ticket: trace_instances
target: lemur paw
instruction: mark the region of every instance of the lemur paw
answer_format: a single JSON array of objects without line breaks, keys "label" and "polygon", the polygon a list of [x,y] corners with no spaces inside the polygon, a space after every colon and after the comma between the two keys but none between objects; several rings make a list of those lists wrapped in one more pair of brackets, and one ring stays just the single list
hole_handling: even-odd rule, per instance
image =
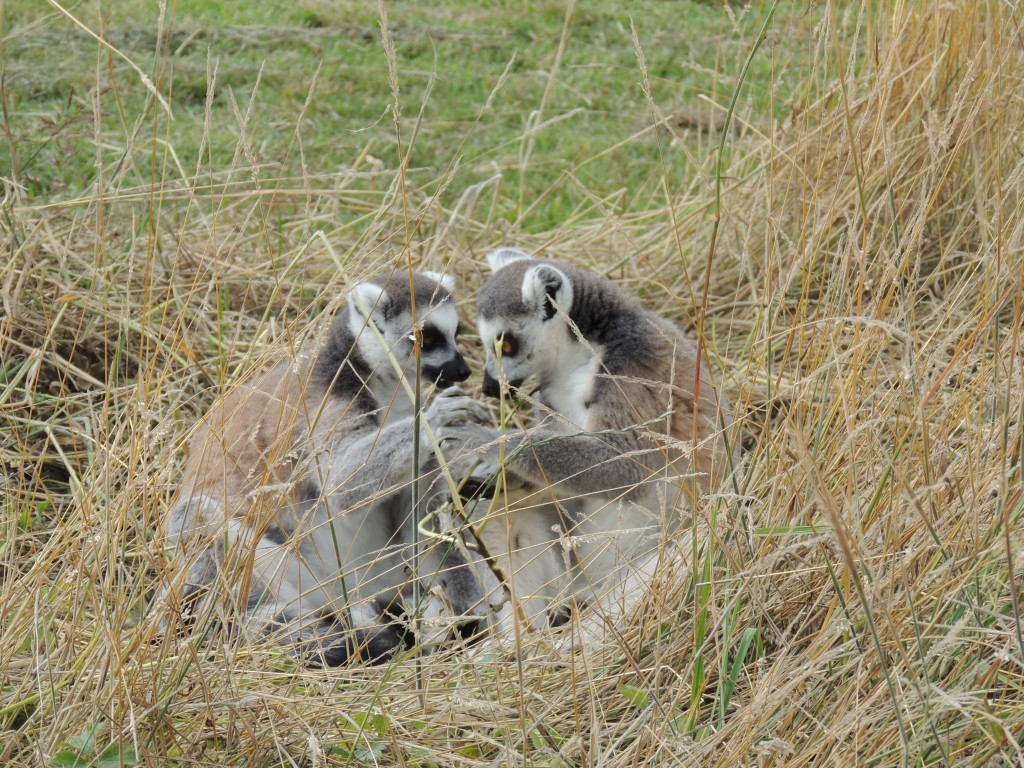
[{"label": "lemur paw", "polygon": [[466,424],[490,424],[492,420],[489,410],[482,403],[467,395],[459,387],[452,387],[438,393],[433,399],[424,414],[432,430],[439,431],[445,427]]},{"label": "lemur paw", "polygon": [[502,451],[499,445],[504,438],[496,429],[479,425],[462,425],[445,428],[438,432],[438,439],[448,460],[447,468],[453,477],[466,481],[463,496],[481,495],[485,497],[491,496],[500,476],[502,486],[507,491],[519,490],[530,486],[529,480],[519,475],[511,466],[502,463]]}]

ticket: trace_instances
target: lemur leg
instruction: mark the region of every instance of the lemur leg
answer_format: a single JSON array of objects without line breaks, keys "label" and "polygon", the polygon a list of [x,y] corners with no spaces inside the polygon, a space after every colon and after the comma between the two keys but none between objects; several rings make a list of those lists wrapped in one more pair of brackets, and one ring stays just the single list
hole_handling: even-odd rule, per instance
[{"label": "lemur leg", "polygon": [[523,623],[527,630],[539,630],[559,623],[564,613],[556,598],[568,593],[568,557],[563,548],[564,541],[562,519],[565,513],[544,485],[530,484],[512,472],[501,475],[501,491],[494,500],[493,487],[501,469],[496,452],[496,442],[502,438],[496,429],[475,426],[443,431],[454,480],[468,478],[473,488],[482,490],[484,497],[474,500],[470,515],[474,535],[479,541],[480,551],[476,566],[487,602],[495,614],[491,621],[496,636],[503,645],[514,639],[516,623]]},{"label": "lemur leg", "polygon": [[[410,576],[404,594],[411,611],[418,614],[418,643],[428,647],[452,640],[475,637],[480,631],[482,622],[490,613],[481,579],[487,572],[477,567],[478,556],[466,547],[465,542],[469,537],[464,520],[457,523],[451,505],[451,494],[448,480],[439,469],[436,458],[432,455],[424,464],[420,482],[419,515],[421,530],[417,531],[413,514],[406,514],[403,519],[402,540],[405,544],[405,558]],[[419,576],[418,604],[414,602],[413,573]],[[419,542],[418,563],[413,563],[414,543]],[[494,586],[500,586],[492,575]]]},{"label": "lemur leg", "polygon": [[[246,618],[249,635],[271,635],[280,642],[291,645],[295,654],[316,665],[333,666],[355,657],[374,662],[384,660],[405,643],[405,629],[389,612],[391,602],[385,594],[375,594],[370,564],[350,560],[346,567],[338,568],[336,553],[319,551],[312,536],[301,536],[282,544],[261,540],[253,565],[253,582],[265,585],[261,596],[251,593]],[[377,561],[392,563],[391,568],[399,568],[385,545],[372,550]],[[353,533],[348,541],[374,547],[378,543]]]},{"label": "lemur leg", "polygon": [[[201,494],[176,505],[170,513],[166,538],[167,543],[176,548],[176,557],[184,563],[159,590],[151,603],[160,607],[161,626],[164,631],[184,631],[197,625],[208,628],[217,620],[225,620],[232,610],[244,603],[230,581],[226,558],[242,564],[242,552],[253,551],[255,532],[240,520],[231,518],[223,503]],[[177,626],[171,628],[170,623],[177,620]],[[244,609],[237,615],[244,615]]]},{"label": "lemur leg", "polygon": [[579,599],[587,601],[587,610],[573,617],[572,627],[559,644],[562,649],[593,648],[609,641],[617,643],[630,615],[653,594],[652,587],[658,579],[685,572],[688,566],[687,561],[694,534],[691,529],[673,532],[669,539],[657,528],[651,527],[646,529],[634,548],[618,559],[618,566],[599,580],[579,581],[581,573],[590,573],[584,558],[575,585],[575,593]]},{"label": "lemur leg", "polygon": [[[356,654],[378,661],[403,642],[402,629],[375,598],[345,602],[346,595],[355,599],[359,590],[356,555],[371,552],[375,558],[387,548],[390,525],[372,525],[354,515],[343,517],[333,528],[325,521],[309,520],[304,528],[285,534],[272,525],[257,540],[255,530],[240,519],[227,517],[222,505],[203,495],[177,505],[170,514],[168,539],[186,564],[160,591],[153,604],[163,606],[162,621],[165,631],[175,616],[181,629],[223,627],[231,635],[252,640],[269,634],[294,645],[295,654],[329,664],[341,663]],[[315,530],[331,529],[330,539],[342,541],[343,560],[339,561],[334,544],[317,546]],[[396,563],[391,570],[401,573],[401,564]],[[346,578],[353,583],[346,590]]]},{"label": "lemur leg", "polygon": [[420,605],[415,604],[411,582],[405,593],[405,599],[413,612],[417,612],[417,644],[428,649],[454,640],[472,638],[479,634],[488,611],[480,579],[474,568],[472,559],[455,540],[436,540],[427,543],[419,558],[420,587],[419,592]]},{"label": "lemur leg", "polygon": [[[562,650],[595,648],[611,639],[616,639],[630,614],[644,598],[663,560],[661,553],[654,552],[635,562],[628,572],[617,574],[622,577],[609,583],[605,581],[597,591],[591,590],[587,610],[573,615],[566,633],[560,638],[559,646]],[[665,549],[668,556],[675,558],[679,555],[676,547],[670,546]]]},{"label": "lemur leg", "polygon": [[[419,580],[427,599],[424,608],[434,623],[457,623],[458,618],[481,603],[479,590],[472,590],[465,580],[448,576],[459,571],[455,557],[446,565],[441,550],[427,547],[413,570],[412,546],[416,540],[411,513],[412,443],[412,418],[407,418],[380,429],[366,430],[364,434],[330,451],[322,469],[325,492],[315,514],[316,523],[309,537],[319,566],[313,569],[327,580],[340,572],[348,602],[346,619],[356,633],[368,633],[381,646],[389,639],[404,642],[407,636],[381,629],[394,626],[395,621],[380,610],[381,606],[398,606],[403,596],[410,597],[412,580]],[[489,415],[481,404],[451,389],[435,398],[424,414],[432,430],[463,421],[479,421]],[[434,644],[451,635],[447,630],[442,634],[426,632],[422,639]],[[420,455],[431,455],[424,436]],[[337,588],[330,590],[337,601],[346,599]]]},{"label": "lemur leg", "polygon": [[[499,572],[503,583],[493,582],[486,597],[493,604],[500,588],[503,602],[494,621],[496,635],[505,642],[514,637],[514,623],[524,619],[527,627],[536,630],[545,628],[550,625],[549,610],[566,583],[566,569],[561,553],[558,518],[554,505],[545,504],[540,506],[504,510],[497,506],[494,512],[479,511],[474,522],[477,536]],[[504,599],[506,588],[508,599]]]},{"label": "lemur leg", "polygon": [[647,508],[634,502],[593,497],[578,502],[574,509],[573,519],[567,527],[573,556],[573,591],[575,596],[589,604],[599,602],[603,591],[627,577],[636,564],[647,559],[648,555],[658,549],[662,528],[660,517],[655,515]]}]

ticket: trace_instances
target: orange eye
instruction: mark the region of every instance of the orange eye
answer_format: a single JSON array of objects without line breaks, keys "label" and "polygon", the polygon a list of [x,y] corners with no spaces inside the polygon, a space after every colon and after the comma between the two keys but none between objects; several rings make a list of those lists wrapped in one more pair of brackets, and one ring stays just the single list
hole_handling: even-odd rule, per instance
[{"label": "orange eye", "polygon": [[518,352],[519,344],[518,339],[514,336],[510,334],[505,334],[502,339],[501,350],[503,356],[513,356]]}]

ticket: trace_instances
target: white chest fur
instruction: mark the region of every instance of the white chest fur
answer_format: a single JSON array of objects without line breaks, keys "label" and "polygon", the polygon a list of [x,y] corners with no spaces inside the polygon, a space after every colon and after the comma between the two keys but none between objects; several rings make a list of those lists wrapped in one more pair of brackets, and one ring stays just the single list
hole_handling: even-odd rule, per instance
[{"label": "white chest fur", "polygon": [[561,416],[563,422],[561,426],[566,432],[591,429],[588,404],[594,392],[596,376],[600,366],[600,358],[581,347],[577,352],[566,360],[562,360],[560,370],[542,382],[541,390],[544,403],[553,411]]},{"label": "white chest fur", "polygon": [[379,414],[379,420],[381,428],[414,414],[413,403],[401,382],[397,382],[391,377],[377,376],[370,382],[370,389],[380,409]]}]

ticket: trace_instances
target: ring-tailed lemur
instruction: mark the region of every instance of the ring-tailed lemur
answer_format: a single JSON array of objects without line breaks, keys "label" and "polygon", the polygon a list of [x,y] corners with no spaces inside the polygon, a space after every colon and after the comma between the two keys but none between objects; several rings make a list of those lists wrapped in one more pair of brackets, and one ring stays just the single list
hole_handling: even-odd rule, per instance
[{"label": "ring-tailed lemur", "polygon": [[[483,286],[478,299],[478,326],[487,356],[483,388],[489,397],[517,391],[528,377],[537,377],[535,426],[525,431],[509,431],[504,437],[505,469],[521,483],[508,507],[485,527],[486,548],[501,555],[502,572],[519,596],[519,605],[536,627],[563,617],[563,607],[550,601],[576,597],[605,614],[597,622],[621,615],[651,576],[665,531],[670,540],[684,528],[681,509],[687,497],[699,496],[719,487],[734,458],[725,438],[733,425],[731,406],[715,386],[692,341],[676,325],[646,309],[610,281],[564,263],[534,259],[519,250],[501,249],[487,256],[493,273]],[[492,444],[478,473],[481,478],[499,471],[498,450]],[[478,444],[494,432],[478,426]],[[460,466],[468,472],[472,457]]]},{"label": "ring-tailed lemur", "polygon": [[[410,576],[412,529],[413,406],[402,378],[412,381],[414,317],[420,334],[421,382],[445,387],[468,378],[470,370],[456,346],[458,323],[451,278],[432,273],[400,274],[354,286],[320,349],[304,353],[231,393],[208,413],[190,446],[190,454],[166,528],[166,541],[190,561],[181,580],[164,588],[161,600],[185,619],[215,620],[245,635],[275,633],[313,663],[336,665],[357,654],[375,661],[386,657],[408,638],[396,617],[416,575],[427,599],[422,613],[441,627],[434,639],[445,636],[453,623],[479,609],[481,590],[459,551],[443,541],[425,550],[418,560],[418,573]],[[484,406],[453,388],[436,395],[423,412],[431,430],[490,419]],[[431,453],[423,430],[420,452],[424,460]]]}]

